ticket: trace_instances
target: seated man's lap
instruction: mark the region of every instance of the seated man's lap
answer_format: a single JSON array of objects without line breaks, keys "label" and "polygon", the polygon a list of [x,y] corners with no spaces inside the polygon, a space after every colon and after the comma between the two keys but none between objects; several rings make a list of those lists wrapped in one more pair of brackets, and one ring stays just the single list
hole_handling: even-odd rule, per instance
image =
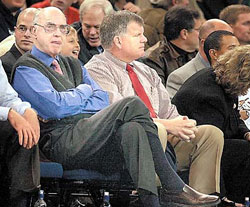
[{"label": "seated man's lap", "polygon": [[[223,134],[220,129],[211,125],[201,125],[199,126],[198,127],[198,132],[196,133],[196,137],[190,142],[186,142],[179,140],[179,138],[172,135],[169,135],[168,139],[174,148],[177,156],[178,166],[178,170],[182,171],[183,170],[188,170],[190,166],[192,163],[193,156],[203,156],[202,151],[202,150],[206,150],[203,148],[209,148],[213,146],[219,146],[222,150],[224,142]],[[209,159],[208,157],[204,157],[204,159]]]}]

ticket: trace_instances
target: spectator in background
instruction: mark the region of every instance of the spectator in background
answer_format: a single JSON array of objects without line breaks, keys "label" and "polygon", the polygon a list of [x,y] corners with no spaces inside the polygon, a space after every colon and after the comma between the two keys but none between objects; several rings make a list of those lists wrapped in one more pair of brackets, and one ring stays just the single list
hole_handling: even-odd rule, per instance
[{"label": "spectator in background", "polygon": [[165,37],[157,46],[153,46],[154,49],[149,48],[150,52],[149,52],[147,57],[142,59],[143,62],[152,68],[155,69],[162,80],[162,82],[165,86],[169,74],[189,61],[194,58],[197,52],[199,45],[199,40],[198,36],[202,23],[199,12],[191,9],[187,7],[180,6],[176,6],[167,11],[164,22],[164,35]]},{"label": "spectator in background", "polygon": [[13,34],[19,12],[21,8],[25,5],[25,0],[0,0],[0,41],[1,41],[10,35]]},{"label": "spectator in background", "polygon": [[220,19],[224,20],[225,21],[233,28],[233,32],[238,39],[241,45],[250,44],[250,7],[245,5],[230,5],[222,10],[219,15]]},{"label": "spectator in background", "polygon": [[[211,66],[213,67],[204,69],[198,72],[185,82],[178,92],[177,92],[172,101],[177,107],[178,111],[182,114],[188,114],[189,117],[196,119],[198,124],[211,124],[216,126],[222,130],[224,134],[224,147],[222,157],[222,172],[225,183],[227,195],[229,199],[239,202],[244,202],[244,197],[249,195],[250,191],[249,181],[250,183],[250,160],[249,156],[250,148],[250,131],[240,117],[238,109],[238,96],[246,94],[250,86],[250,75],[249,71],[250,57],[250,46],[239,46],[227,52],[216,60],[211,56],[206,58],[212,61],[209,63],[217,62]],[[208,37],[205,42],[205,46],[204,47],[207,55],[213,54],[212,50],[207,50],[206,44],[209,44],[209,40]],[[210,44],[214,44],[212,40]]]},{"label": "spectator in background", "polygon": [[145,50],[154,45],[158,42],[158,41],[163,40],[164,34],[163,36],[164,22],[164,18],[167,11],[168,10],[172,7],[176,5],[188,6],[189,2],[189,0],[180,0],[176,1],[170,0],[150,0],[151,4],[152,4],[153,8],[149,8],[141,11],[137,14],[139,15],[143,18],[144,22],[144,34],[148,41],[145,45]]},{"label": "spectator in background", "polygon": [[[169,93],[171,100],[175,94],[187,79],[200,70],[207,67],[211,67],[207,59],[206,55],[204,51],[204,42],[208,35],[217,30],[223,30],[231,32],[233,32],[232,28],[225,22],[223,20],[215,19],[210,19],[205,22],[201,27],[199,34],[199,51],[195,57],[187,63],[171,73],[168,77],[166,87]],[[231,46],[235,44],[235,41],[231,42]],[[238,44],[238,39],[237,42]],[[228,47],[231,48],[233,47]]]},{"label": "spectator in background", "polygon": [[16,26],[15,27],[15,32],[14,34],[15,38],[15,42],[9,51],[2,56],[0,58],[2,61],[2,63],[8,78],[10,81],[11,72],[14,65],[18,58],[23,54],[28,51],[32,48],[34,41],[34,37],[32,33],[31,35],[31,28],[33,25],[33,20],[35,16],[38,11],[36,8],[27,8],[20,13],[18,17]]},{"label": "spectator in background", "polygon": [[212,67],[216,65],[218,58],[226,52],[233,49],[238,46],[240,45],[238,40],[232,32],[222,30],[218,30],[211,33],[206,39],[204,45],[204,51],[208,60],[210,64],[210,67]]},{"label": "spectator in background", "polygon": [[71,7],[72,3],[76,0],[44,0],[44,1],[33,4],[31,7],[38,8],[43,8],[51,6],[57,7],[58,8],[65,14],[67,21],[68,24],[72,24],[73,23],[79,21],[79,12],[77,8]]},{"label": "spectator in background", "polygon": [[77,59],[80,51],[80,47],[78,38],[76,30],[71,26],[70,29],[69,33],[66,36],[66,37],[63,42],[61,53],[64,56],[71,56]]},{"label": "spectator in background", "polygon": [[77,24],[72,25],[78,32],[78,36],[80,47],[80,51],[79,58],[83,64],[85,64],[91,59],[93,55],[103,52],[103,49],[101,45],[99,33],[101,23],[102,23],[104,16],[114,11],[110,2],[106,0],[85,0],[81,5],[79,10],[80,14],[80,22],[76,23]]}]

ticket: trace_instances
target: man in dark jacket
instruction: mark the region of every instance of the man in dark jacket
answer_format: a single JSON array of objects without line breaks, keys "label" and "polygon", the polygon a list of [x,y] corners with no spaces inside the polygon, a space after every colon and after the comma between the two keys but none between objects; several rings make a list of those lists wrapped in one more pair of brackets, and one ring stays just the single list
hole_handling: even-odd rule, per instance
[{"label": "man in dark jacket", "polygon": [[113,12],[112,4],[108,1],[92,0],[94,1],[85,1],[81,4],[79,12],[80,12],[80,22],[77,23],[72,26],[78,31],[78,37],[80,45],[80,51],[79,58],[82,63],[85,64],[91,59],[93,55],[103,52],[103,49],[101,45],[99,34],[99,29],[103,19],[105,15],[110,14],[108,13]]},{"label": "man in dark jacket", "polygon": [[15,42],[9,51],[2,56],[0,58],[2,61],[2,63],[8,78],[10,81],[10,79],[12,68],[19,57],[23,54],[31,49],[33,45],[34,40],[34,36],[32,35],[30,31],[33,24],[33,21],[35,14],[38,10],[35,8],[27,8],[20,13],[18,17],[17,22],[15,29]]},{"label": "man in dark jacket", "polygon": [[[239,46],[219,57],[216,64],[211,68],[204,69],[198,72],[186,81],[176,94],[172,101],[177,107],[179,113],[187,115],[191,118],[196,120],[198,124],[211,124],[221,129],[224,133],[224,148],[222,156],[222,171],[228,198],[238,202],[243,202],[245,196],[249,195],[250,191],[249,180],[250,161],[249,157],[250,147],[250,132],[241,118],[238,109],[238,96],[247,93],[248,88],[250,88],[250,75],[248,66],[250,62],[249,46]],[[205,48],[206,54],[210,55],[209,59],[211,64],[211,55],[214,51],[207,52]],[[206,42],[210,39],[207,38],[204,46],[206,49]]]},{"label": "man in dark jacket", "polygon": [[196,56],[199,43],[198,35],[202,22],[199,12],[186,7],[180,6],[176,6],[167,11],[164,22],[164,35],[165,39],[161,41],[154,46],[150,48],[146,51],[148,53],[148,57],[142,60],[146,64],[157,71],[158,74],[161,78],[164,85],[165,85],[169,74],[173,71],[182,66]]}]

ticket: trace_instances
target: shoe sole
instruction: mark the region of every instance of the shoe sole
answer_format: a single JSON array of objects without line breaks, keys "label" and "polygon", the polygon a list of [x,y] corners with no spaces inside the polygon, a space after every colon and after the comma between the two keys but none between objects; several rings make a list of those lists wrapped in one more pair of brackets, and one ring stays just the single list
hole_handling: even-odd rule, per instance
[{"label": "shoe sole", "polygon": [[162,204],[161,202],[161,207],[192,207],[190,206],[197,207],[215,207],[219,204],[220,204],[221,201],[219,199],[217,202],[210,204],[201,204],[203,205],[197,204],[196,205],[194,204],[189,205],[185,204],[174,203],[172,202]]}]

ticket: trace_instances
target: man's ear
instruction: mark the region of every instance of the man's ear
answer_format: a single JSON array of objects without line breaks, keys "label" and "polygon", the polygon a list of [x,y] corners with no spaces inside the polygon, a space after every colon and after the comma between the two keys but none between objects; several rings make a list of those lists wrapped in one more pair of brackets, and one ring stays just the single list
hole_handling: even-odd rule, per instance
[{"label": "man's ear", "polygon": [[14,37],[16,37],[16,33],[17,27],[15,25],[14,30],[14,35],[13,33]]},{"label": "man's ear", "polygon": [[177,0],[172,0],[172,5],[174,6],[178,4],[180,2]]},{"label": "man's ear", "polygon": [[30,33],[34,35],[36,35],[36,27],[35,26],[31,26],[30,29]]},{"label": "man's ear", "polygon": [[199,39],[200,43],[200,45],[202,45],[203,50],[204,48],[204,44],[205,40],[206,39],[203,38]]},{"label": "man's ear", "polygon": [[35,39],[37,36],[37,28],[35,26],[31,26],[30,28],[30,32],[33,36],[34,34]]},{"label": "man's ear", "polygon": [[218,55],[217,50],[213,49],[210,49],[209,51],[209,55],[211,58],[211,60],[217,60],[218,59]]},{"label": "man's ear", "polygon": [[121,36],[115,36],[114,38],[114,42],[113,40],[115,46],[119,48],[120,50],[122,46],[122,41],[120,37]]},{"label": "man's ear", "polygon": [[188,35],[188,31],[186,29],[182,29],[180,32],[180,35],[179,35],[182,39],[186,40]]}]

